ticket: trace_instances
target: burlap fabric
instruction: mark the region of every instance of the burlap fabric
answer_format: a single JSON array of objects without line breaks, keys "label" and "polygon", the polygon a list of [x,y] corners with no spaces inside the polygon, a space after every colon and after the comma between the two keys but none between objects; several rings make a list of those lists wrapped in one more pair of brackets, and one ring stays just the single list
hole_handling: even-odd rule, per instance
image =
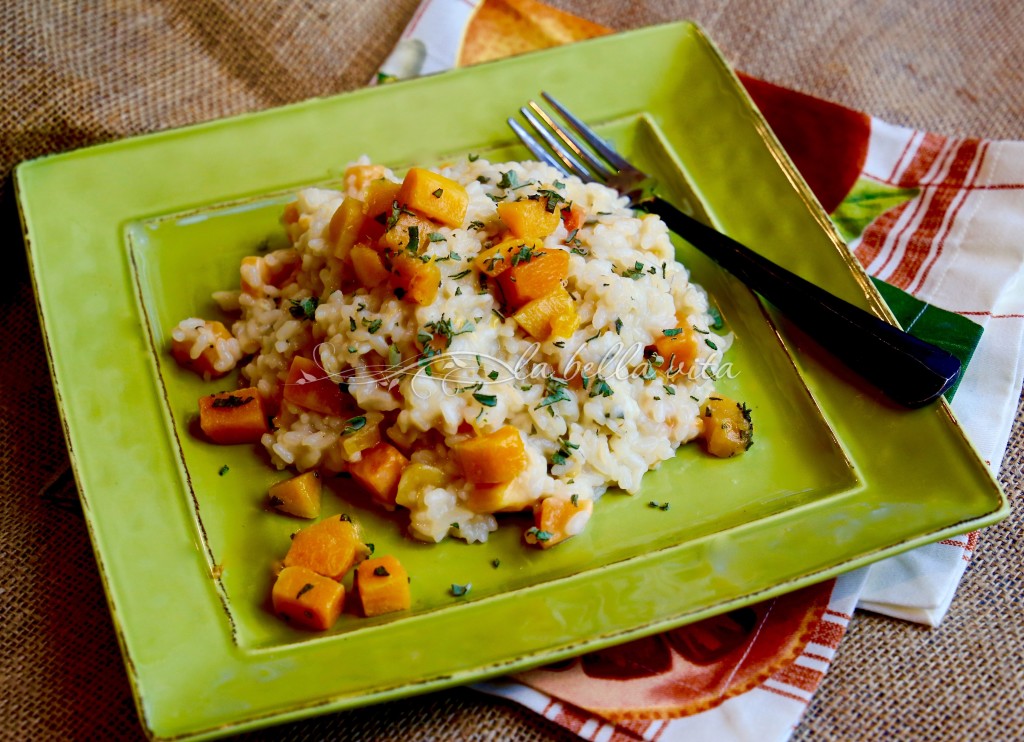
[{"label": "burlap fabric", "polygon": [[[68,464],[25,265],[9,176],[12,166],[25,158],[356,88],[371,77],[412,15],[419,0],[281,0],[274,2],[96,0],[76,2],[8,0],[0,4],[0,160],[3,248],[0,390],[0,734],[3,739],[133,739],[141,736]],[[846,104],[892,121],[942,133],[1024,138],[1024,19],[1015,0],[844,0],[810,5],[802,0],[696,0],[692,2],[593,2],[551,3],[618,30],[688,17],[700,21],[738,69]],[[1012,519],[984,532],[949,616],[936,631],[864,614],[855,617],[839,656],[796,733],[796,740],[1018,738],[1024,735],[1024,626],[1020,495],[1024,462],[1024,417],[1018,416],[1000,477],[1015,505]],[[252,738],[309,739],[570,739],[576,737],[517,707],[464,690],[456,690],[288,725]]]}]

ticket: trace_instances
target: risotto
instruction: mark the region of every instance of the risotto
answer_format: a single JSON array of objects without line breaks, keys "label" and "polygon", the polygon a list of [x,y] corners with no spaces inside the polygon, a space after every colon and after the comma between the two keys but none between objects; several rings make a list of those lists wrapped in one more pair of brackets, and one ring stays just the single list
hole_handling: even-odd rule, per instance
[{"label": "risotto", "polygon": [[525,533],[526,542],[548,547],[585,529],[595,502],[611,486],[635,494],[645,473],[671,457],[678,446],[701,436],[715,455],[732,455],[750,446],[751,427],[746,408],[716,395],[713,383],[730,340],[703,291],[676,260],[665,224],[654,215],[635,215],[625,198],[603,185],[582,183],[538,162],[491,163],[472,157],[434,172],[415,168],[402,182],[384,167],[361,162],[347,168],[344,191],[312,188],[299,191],[283,216],[292,247],[243,259],[239,288],[214,295],[221,307],[238,318],[229,326],[196,318],[184,319],[173,331],[173,351],[179,362],[212,379],[238,367],[246,396],[219,405],[223,413],[254,399],[272,422],[254,434],[278,468],[351,475],[383,508],[408,510],[410,535],[434,543],[449,536],[481,542],[498,527],[497,513],[533,509],[536,524]]}]

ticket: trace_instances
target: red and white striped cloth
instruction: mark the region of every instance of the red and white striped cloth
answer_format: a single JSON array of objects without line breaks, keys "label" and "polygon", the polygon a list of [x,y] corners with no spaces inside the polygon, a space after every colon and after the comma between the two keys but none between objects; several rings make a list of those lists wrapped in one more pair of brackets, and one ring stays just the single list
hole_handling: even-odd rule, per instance
[{"label": "red and white striped cloth", "polygon": [[[855,608],[935,626],[946,613],[979,536],[974,533],[926,546],[823,583],[731,614],[514,678],[476,685],[479,690],[512,699],[592,741],[714,739],[724,742],[787,740],[829,667]],[[983,325],[984,331],[951,407],[977,449],[992,469],[997,470],[1004,454],[1024,378],[1024,156],[1024,143],[947,137],[872,120],[860,181],[917,192],[872,221],[849,245],[868,272],[934,306],[961,314]],[[482,8],[527,19],[543,8],[545,28],[572,27],[576,18],[531,0],[424,0],[382,72],[402,78],[457,67],[459,50],[473,14]],[[822,102],[789,92],[784,106],[820,110]]]}]

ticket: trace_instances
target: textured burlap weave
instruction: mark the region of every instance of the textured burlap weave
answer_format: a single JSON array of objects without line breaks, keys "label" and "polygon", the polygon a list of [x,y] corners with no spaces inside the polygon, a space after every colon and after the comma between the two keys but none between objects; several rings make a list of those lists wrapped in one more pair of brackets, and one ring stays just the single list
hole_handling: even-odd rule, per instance
[{"label": "textured burlap weave", "polygon": [[[66,456],[24,260],[9,176],[16,162],[51,152],[353,89],[363,84],[385,57],[416,8],[417,0],[286,0],[245,3],[222,0],[96,0],[76,2],[8,0],[0,4],[0,163],[4,265],[0,278],[4,322],[0,331],[0,662],[0,739],[134,739],[141,736]],[[887,120],[948,134],[1024,139],[1024,18],[1016,0],[977,2],[958,0],[838,0],[811,4],[798,0],[699,0],[692,2],[554,2],[550,3],[619,30],[687,17],[699,20],[738,69],[864,110]],[[1013,738],[1024,736],[1024,626],[1020,495],[1024,462],[1024,417],[1018,416],[1000,478],[1015,505],[1012,519],[984,532],[946,622],[936,631],[866,615],[857,615],[834,665],[795,735],[797,740]],[[510,704],[456,690],[288,725],[252,738],[312,739],[576,739],[566,732]]]}]

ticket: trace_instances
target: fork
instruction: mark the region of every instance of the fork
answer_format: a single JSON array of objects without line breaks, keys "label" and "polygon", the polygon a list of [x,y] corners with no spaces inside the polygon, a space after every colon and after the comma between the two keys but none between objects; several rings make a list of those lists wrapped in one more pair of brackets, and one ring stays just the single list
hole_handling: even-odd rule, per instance
[{"label": "fork", "polygon": [[773,262],[726,235],[688,215],[654,193],[656,181],[622,156],[550,94],[540,94],[576,134],[571,134],[533,100],[519,111],[544,144],[513,118],[507,119],[511,128],[535,157],[567,175],[610,186],[627,197],[632,207],[660,216],[672,231],[719,264],[788,317],[790,321],[846,365],[898,403],[912,409],[932,403],[954,384],[962,369],[959,359],[946,351],[909,334],[878,317],[839,298]]}]

